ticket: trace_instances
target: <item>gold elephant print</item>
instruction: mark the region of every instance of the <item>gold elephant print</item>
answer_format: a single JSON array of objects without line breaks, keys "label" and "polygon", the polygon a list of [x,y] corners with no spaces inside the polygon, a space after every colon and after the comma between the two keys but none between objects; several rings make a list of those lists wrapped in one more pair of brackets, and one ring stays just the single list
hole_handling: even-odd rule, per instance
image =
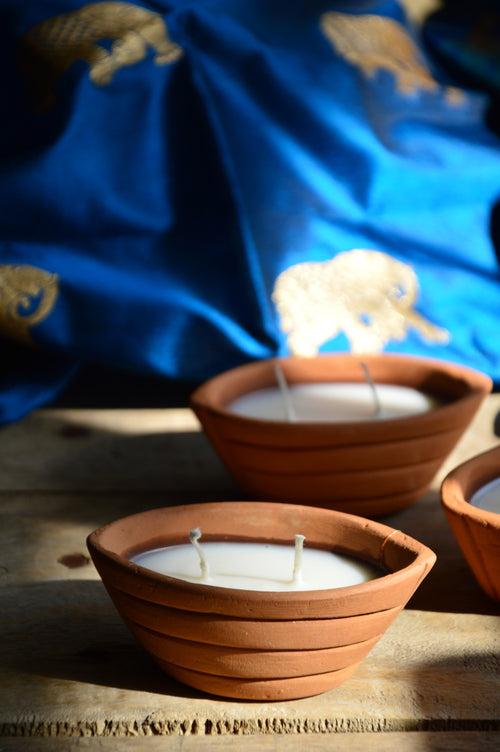
[{"label": "gold elephant print", "polygon": [[[103,2],[86,5],[77,10],[46,19],[28,31],[21,40],[21,64],[38,100],[43,108],[52,105],[55,99],[55,90],[58,79],[79,59],[88,63],[90,80],[97,86],[105,86],[111,83],[115,73],[123,67],[136,64],[145,58],[149,47],[155,51],[154,61],[158,66],[173,63],[181,57],[182,49],[170,39],[165,22],[160,14],[126,2]],[[102,44],[103,40],[113,40],[109,50]]]},{"label": "gold elephant print", "polygon": [[37,325],[47,317],[54,307],[58,296],[59,279],[56,274],[28,265],[0,265],[0,333],[25,342],[31,342],[30,327]]},{"label": "gold elephant print", "polygon": [[[368,14],[356,15],[337,12],[327,12],[321,16],[320,25],[323,32],[332,45],[335,51],[350,63],[358,67],[366,77],[371,78],[380,70],[386,71],[394,75],[398,91],[403,94],[411,94],[421,90],[436,92],[440,87],[421,57],[417,47],[402,25],[391,18]],[[449,103],[458,104],[464,102],[464,92],[455,87],[445,87],[445,95]]]},{"label": "gold elephant print", "polygon": [[281,328],[287,334],[289,350],[295,355],[315,356],[323,344],[342,333],[347,337],[353,353],[380,353],[390,340],[401,341],[405,339],[409,328],[413,328],[428,341],[446,344],[449,340],[449,332],[429,322],[414,309],[419,293],[418,279],[412,267],[396,260],[389,255],[379,251],[356,249],[339,254],[329,261],[300,263],[290,267],[280,274],[275,283],[273,297],[280,318]]}]

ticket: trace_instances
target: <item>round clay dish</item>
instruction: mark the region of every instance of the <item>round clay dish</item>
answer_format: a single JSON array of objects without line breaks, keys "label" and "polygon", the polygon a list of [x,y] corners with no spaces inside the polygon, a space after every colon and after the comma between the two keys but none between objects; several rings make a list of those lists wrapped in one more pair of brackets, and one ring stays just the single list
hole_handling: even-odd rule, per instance
[{"label": "round clay dish", "polygon": [[[491,391],[492,381],[483,374],[461,366],[431,359],[385,354],[363,357],[376,383],[405,385],[424,392],[440,400],[440,406],[420,414],[390,419],[335,423],[293,423],[255,419],[235,414],[229,408],[230,404],[243,394],[275,385],[273,361],[261,361],[222,373],[204,384],[192,395],[191,404],[213,446],[240,487],[252,497],[315,505],[374,517],[396,511],[414,502],[426,492],[440,466],[467,427],[485,396]],[[323,355],[313,358],[282,358],[280,363],[289,383],[360,382],[363,378],[359,357],[348,355]]]},{"label": "round clay dish", "polygon": [[[267,700],[287,699],[315,694],[337,685],[354,670],[406,603],[435,562],[435,554],[419,542],[380,523],[324,509],[268,502],[214,502],[152,510],[122,519],[94,532],[88,539],[89,550],[106,587],[124,621],[141,644],[169,674],[205,691],[230,697]],[[306,546],[339,551],[368,561],[380,568],[380,577],[355,586],[310,591],[264,592],[223,588],[187,582],[151,571],[131,562],[130,556],[140,551],[186,542],[189,529],[201,526],[204,540],[268,541],[290,544],[299,529],[306,537]]]},{"label": "round clay dish", "polygon": [[496,478],[500,478],[500,446],[471,459],[454,469],[444,480],[441,490],[442,503],[450,526],[479,584],[490,597],[500,600],[500,514],[473,506],[469,503],[474,494],[483,486]]}]

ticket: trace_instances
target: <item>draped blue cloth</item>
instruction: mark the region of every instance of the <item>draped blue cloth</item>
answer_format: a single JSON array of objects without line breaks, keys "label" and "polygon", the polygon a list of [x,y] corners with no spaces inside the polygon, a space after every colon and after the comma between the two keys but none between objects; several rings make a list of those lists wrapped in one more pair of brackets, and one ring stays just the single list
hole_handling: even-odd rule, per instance
[{"label": "draped blue cloth", "polygon": [[[425,341],[412,327],[403,341],[390,343],[386,349],[453,360],[481,369],[500,382],[500,284],[498,212],[500,197],[500,155],[494,115],[499,83],[498,51],[487,36],[498,21],[494,3],[475,0],[473,13],[478,34],[465,33],[471,17],[438,13],[420,30],[411,24],[397,0],[298,0],[179,0],[132,3],[159,15],[183,55],[169,63],[158,64],[151,46],[142,60],[120,66],[107,84],[94,82],[81,51],[54,76],[44,51],[27,61],[24,41],[39,23],[83,8],[82,0],[2,0],[0,63],[2,106],[0,197],[0,339],[0,422],[12,420],[54,396],[80,362],[99,361],[176,378],[200,380],[245,361],[287,353],[287,342],[271,297],[278,275],[295,263],[325,261],[353,248],[377,249],[414,268],[421,287],[416,310],[452,335],[448,344]],[[368,73],[328,38],[320,23],[325,12],[392,20],[419,50],[437,86],[403,91],[395,72],[382,65]],[[32,291],[5,314],[13,293],[2,289],[4,270],[26,266],[57,276],[57,293],[51,310],[23,330],[23,320],[39,305],[44,290]],[[47,41],[57,57],[76,44],[69,21]],[[325,351],[347,349],[347,339],[341,334],[322,345]],[[453,102],[450,85],[461,87],[464,96]],[[106,36],[98,41],[109,51],[115,39]],[[22,332],[21,343],[14,345],[6,339]],[[78,34],[98,33],[87,24]]]}]

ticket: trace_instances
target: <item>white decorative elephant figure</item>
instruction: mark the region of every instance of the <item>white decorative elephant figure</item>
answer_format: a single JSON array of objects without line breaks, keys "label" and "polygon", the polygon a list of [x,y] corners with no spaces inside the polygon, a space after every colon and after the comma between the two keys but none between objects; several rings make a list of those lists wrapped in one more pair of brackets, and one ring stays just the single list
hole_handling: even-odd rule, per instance
[{"label": "white decorative elephant figure", "polygon": [[[123,67],[132,65],[144,59],[150,46],[155,52],[154,62],[158,65],[164,65],[176,61],[182,54],[181,48],[170,39],[165,22],[161,15],[145,8],[128,2],[104,2],[89,4],[73,11],[46,19],[28,31],[21,40],[21,63],[39,101],[46,107],[54,102],[56,81],[75,61],[82,60],[88,62],[90,79],[99,87],[110,83],[116,71]],[[109,51],[100,41],[113,40]]]},{"label": "white decorative elephant figure", "polygon": [[379,353],[390,340],[401,341],[406,337],[408,329],[413,326],[428,341],[446,343],[449,339],[449,333],[427,321],[414,308],[419,292],[418,280],[413,268],[380,251],[355,249],[341,253],[326,262],[307,262],[291,266],[278,276],[272,295],[280,317],[281,328],[287,334],[290,351],[295,355],[314,356],[323,344],[343,332],[347,338],[354,353]]}]

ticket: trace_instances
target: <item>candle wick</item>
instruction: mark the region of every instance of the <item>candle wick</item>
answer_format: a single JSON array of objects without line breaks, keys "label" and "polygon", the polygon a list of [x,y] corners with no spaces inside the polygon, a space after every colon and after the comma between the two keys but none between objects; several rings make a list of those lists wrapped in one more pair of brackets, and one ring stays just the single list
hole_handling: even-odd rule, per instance
[{"label": "candle wick", "polygon": [[285,410],[286,417],[289,422],[297,422],[297,417],[296,412],[294,407],[290,389],[283,370],[279,361],[274,361],[274,373],[280,392]]},{"label": "candle wick", "polygon": [[360,365],[363,371],[365,379],[371,391],[374,404],[374,416],[378,416],[382,413],[382,408],[379,396],[378,390],[372,378],[370,370],[366,362],[360,362]]},{"label": "candle wick", "polygon": [[199,542],[198,542],[202,535],[201,528],[195,528],[190,530],[189,536],[189,540],[196,550],[199,558],[200,566],[200,573],[201,579],[207,580],[209,576],[209,567],[205,555]]},{"label": "candle wick", "polygon": [[295,546],[294,561],[292,578],[292,582],[296,583],[300,581],[302,576],[302,557],[303,547],[305,536],[298,533],[295,537]]}]

